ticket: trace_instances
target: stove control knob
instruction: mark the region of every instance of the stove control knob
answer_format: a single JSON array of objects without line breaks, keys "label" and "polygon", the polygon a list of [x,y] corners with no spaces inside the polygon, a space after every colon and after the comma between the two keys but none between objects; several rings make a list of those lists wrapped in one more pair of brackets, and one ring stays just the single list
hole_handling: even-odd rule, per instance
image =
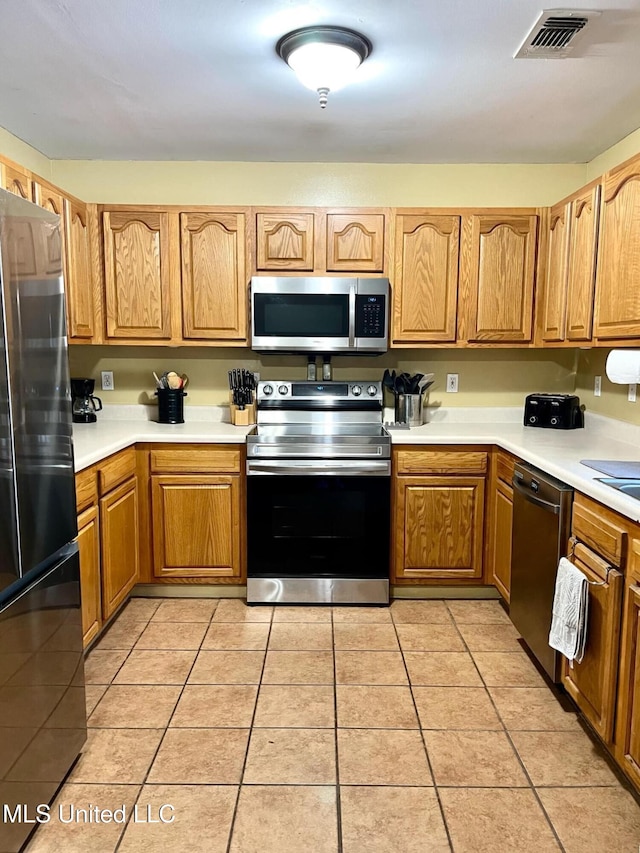
[{"label": "stove control knob", "polygon": [[278,393],[282,395],[286,395],[288,392],[288,388],[287,386],[283,384],[278,387]]},{"label": "stove control knob", "polygon": [[354,385],[352,388],[352,394],[357,397],[361,395],[362,391],[362,387],[359,385]]},{"label": "stove control knob", "polygon": [[263,387],[263,392],[265,396],[269,396],[273,393],[273,389],[272,385],[268,384],[264,386]]},{"label": "stove control knob", "polygon": [[377,389],[375,385],[369,385],[367,389],[367,392],[369,396],[375,396],[377,393]]}]

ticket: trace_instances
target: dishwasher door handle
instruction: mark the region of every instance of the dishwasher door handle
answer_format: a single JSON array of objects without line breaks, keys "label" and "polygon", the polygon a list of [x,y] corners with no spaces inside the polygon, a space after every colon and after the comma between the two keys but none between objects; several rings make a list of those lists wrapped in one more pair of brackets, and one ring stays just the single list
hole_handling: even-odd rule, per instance
[{"label": "dishwasher door handle", "polygon": [[513,489],[523,496],[527,500],[533,504],[547,511],[557,515],[560,513],[560,505],[552,502],[546,501],[540,498],[534,493],[527,490],[514,480],[513,479],[512,484]]}]

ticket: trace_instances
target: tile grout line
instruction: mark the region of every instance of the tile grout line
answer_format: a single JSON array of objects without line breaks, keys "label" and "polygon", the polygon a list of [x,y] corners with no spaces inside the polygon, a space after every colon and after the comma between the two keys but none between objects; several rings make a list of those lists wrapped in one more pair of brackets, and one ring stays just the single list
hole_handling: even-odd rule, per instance
[{"label": "tile grout line", "polygon": [[425,738],[415,698],[413,691],[413,687],[405,658],[404,650],[400,641],[400,636],[397,629],[397,625],[390,607],[391,619],[405,670],[411,698],[418,725],[418,729],[422,741],[427,763],[431,778],[440,813],[450,850],[454,850],[451,836],[437,784]]},{"label": "tile grout line", "polygon": [[337,839],[338,853],[343,853],[342,816],[339,759],[338,732],[337,674],[336,655],[334,610],[332,606],[331,613],[332,648],[333,674],[334,714],[334,734],[335,756],[335,779],[336,801]]},{"label": "tile grout line", "polygon": [[455,626],[461,638],[467,652],[471,658],[497,716],[503,727],[504,733],[521,767],[535,798],[545,817],[559,848],[562,853],[566,853],[565,849],[561,841],[554,825],[544,805],[521,757],[512,739],[509,731],[495,703],[488,686],[462,633],[459,629],[457,622],[445,600],[445,605],[452,617]]}]

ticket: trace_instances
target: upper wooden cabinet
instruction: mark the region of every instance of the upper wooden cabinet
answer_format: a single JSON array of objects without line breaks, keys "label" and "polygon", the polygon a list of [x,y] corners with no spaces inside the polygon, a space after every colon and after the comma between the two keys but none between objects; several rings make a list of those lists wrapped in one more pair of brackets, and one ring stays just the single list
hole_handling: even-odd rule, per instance
[{"label": "upper wooden cabinet", "polygon": [[256,214],[256,247],[257,251],[256,268],[261,271],[273,271],[282,270],[289,271],[310,272],[315,269],[315,215],[311,213],[289,213],[283,212],[260,212]]},{"label": "upper wooden cabinet", "polygon": [[465,339],[475,342],[511,342],[518,343],[531,341],[537,231],[537,216],[520,214],[508,215],[479,214],[470,216],[470,244],[468,248],[469,310]]},{"label": "upper wooden cabinet", "polygon": [[230,340],[246,341],[247,331],[248,300],[245,252],[245,213],[214,213],[182,212],[180,216],[181,250],[183,338],[190,339]]},{"label": "upper wooden cabinet", "polygon": [[565,324],[569,262],[569,249],[571,206],[570,202],[563,202],[551,208],[550,213],[547,252],[546,276],[542,337],[543,341],[556,342],[563,341],[565,337]]},{"label": "upper wooden cabinet", "polygon": [[134,209],[125,211],[103,211],[106,329],[107,337],[128,339],[135,338],[171,339],[171,299],[169,213]]},{"label": "upper wooden cabinet", "polygon": [[430,215],[426,213],[397,214],[395,224],[395,255],[393,287],[392,329],[391,336],[393,342],[408,343],[454,342],[456,338],[459,258],[460,246],[460,216]]},{"label": "upper wooden cabinet", "polygon": [[66,273],[63,243],[64,235],[64,197],[58,190],[46,184],[37,182],[33,186],[35,203],[41,207],[58,216],[60,220],[60,230],[51,231],[46,238],[46,273],[54,274],[60,270]]},{"label": "upper wooden cabinet", "polygon": [[31,201],[33,197],[32,180],[29,172],[14,164],[2,163],[0,166],[0,173],[2,176],[2,184],[3,188],[27,200]]},{"label": "upper wooden cabinet", "polygon": [[87,343],[100,338],[100,331],[98,327],[100,298],[100,280],[94,273],[92,246],[92,230],[97,232],[97,213],[94,205],[89,206],[74,200],[65,199],[65,221],[66,267],[67,271],[66,290],[69,340]]},{"label": "upper wooden cabinet", "polygon": [[596,257],[599,225],[600,185],[596,184],[586,188],[574,196],[571,205],[570,243],[567,291],[566,339],[570,341],[589,341],[592,337],[595,280],[596,274]]},{"label": "upper wooden cabinet", "polygon": [[328,272],[382,272],[384,267],[384,240],[385,218],[383,214],[369,214],[353,215],[328,213],[326,225],[326,268]]},{"label": "upper wooden cabinet", "polygon": [[384,212],[367,209],[349,211],[320,209],[304,210],[280,208],[255,209],[255,237],[256,249],[255,268],[257,272],[295,272],[320,274],[331,273],[381,273],[385,270],[386,217]]},{"label": "upper wooden cabinet", "polygon": [[594,335],[602,339],[621,339],[640,336],[640,157],[629,162],[604,176],[598,254]]}]

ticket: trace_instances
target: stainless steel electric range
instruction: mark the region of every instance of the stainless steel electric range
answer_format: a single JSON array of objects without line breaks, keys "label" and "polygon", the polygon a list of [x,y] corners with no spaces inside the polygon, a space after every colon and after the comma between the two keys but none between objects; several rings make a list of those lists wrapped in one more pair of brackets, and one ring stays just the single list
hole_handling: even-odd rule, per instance
[{"label": "stainless steel electric range", "polygon": [[383,398],[381,382],[260,381],[257,392],[257,427],[247,440],[248,561],[247,572],[247,603],[310,604],[389,604],[390,478],[390,438],[382,425]]}]

